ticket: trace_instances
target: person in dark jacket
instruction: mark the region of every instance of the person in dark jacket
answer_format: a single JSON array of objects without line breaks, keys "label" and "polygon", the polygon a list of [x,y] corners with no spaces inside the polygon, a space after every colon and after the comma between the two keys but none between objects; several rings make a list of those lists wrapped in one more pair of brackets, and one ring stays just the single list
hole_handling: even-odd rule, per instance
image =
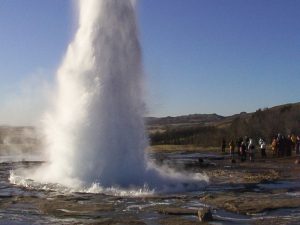
[{"label": "person in dark jacket", "polygon": [[245,142],[243,141],[241,144],[239,151],[240,151],[240,158],[241,162],[247,161],[246,160],[246,152],[247,146]]},{"label": "person in dark jacket", "polygon": [[276,156],[280,157],[283,157],[285,152],[285,141],[283,136],[279,134],[278,135],[277,139],[278,145],[278,155]]},{"label": "person in dark jacket", "polygon": [[222,146],[221,146],[223,154],[224,152],[225,154],[226,145],[226,141],[224,137],[222,141]]},{"label": "person in dark jacket", "polygon": [[300,137],[298,134],[296,144],[296,155],[299,155],[300,153]]},{"label": "person in dark jacket", "polygon": [[291,137],[289,134],[287,138],[285,138],[285,155],[287,156],[291,156],[292,154],[292,149],[293,143],[291,139]]}]

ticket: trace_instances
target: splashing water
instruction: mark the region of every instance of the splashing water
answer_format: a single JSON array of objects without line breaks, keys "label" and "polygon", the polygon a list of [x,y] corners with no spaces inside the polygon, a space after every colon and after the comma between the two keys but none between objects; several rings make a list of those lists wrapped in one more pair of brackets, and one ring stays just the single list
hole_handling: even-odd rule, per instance
[{"label": "splashing water", "polygon": [[30,177],[37,181],[59,183],[69,186],[84,186],[99,183],[104,188],[115,187],[129,188],[133,187],[142,187],[146,184],[153,188],[157,188],[181,181],[193,181],[198,184],[204,176],[189,178],[183,175],[172,175],[149,167],[144,153],[147,143],[143,118],[144,113],[143,90],[143,75],[139,42],[135,15],[134,0],[79,0],[79,27],[73,41],[69,46],[64,60],[57,74],[58,84],[55,104],[52,111],[47,114],[45,121],[46,144],[49,154],[49,163],[43,168],[31,173]]}]

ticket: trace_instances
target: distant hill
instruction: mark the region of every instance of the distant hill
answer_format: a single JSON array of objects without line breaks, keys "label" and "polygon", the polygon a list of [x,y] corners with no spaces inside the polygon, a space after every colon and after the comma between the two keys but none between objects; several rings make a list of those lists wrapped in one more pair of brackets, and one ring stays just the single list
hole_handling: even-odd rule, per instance
[{"label": "distant hill", "polygon": [[208,146],[218,146],[222,138],[233,139],[240,137],[249,136],[255,138],[262,137],[270,141],[273,135],[279,133],[287,135],[291,133],[300,134],[300,103],[293,103],[289,104],[281,105],[269,108],[259,109],[255,112],[249,113],[244,112],[234,115],[225,117],[214,114],[197,114],[185,116],[158,118],[152,118],[148,119],[148,127],[150,138],[152,144],[190,144]]},{"label": "distant hill", "polygon": [[[187,144],[203,146],[219,146],[223,137],[227,140],[239,137],[249,136],[255,138],[262,137],[270,142],[272,136],[278,133],[287,135],[291,133],[300,134],[300,103],[292,103],[290,104],[280,105],[269,108],[259,109],[254,112],[249,113],[243,112],[230,116],[222,116],[215,114],[196,114],[171,117],[164,117],[160,118],[152,117],[147,117],[146,120],[147,129],[149,134],[150,141],[152,145],[165,144],[174,144],[178,145]],[[26,149],[38,148],[41,144],[41,137],[34,127],[20,127],[0,126],[0,153],[11,148],[17,149],[26,147]]]},{"label": "distant hill", "polygon": [[174,117],[169,117],[171,116],[158,118],[154,117],[150,117],[146,118],[147,121],[149,125],[153,125],[157,124],[164,125],[170,124],[168,125],[175,124],[195,124],[200,123],[204,125],[207,124],[218,121],[223,119],[225,117],[215,114],[193,114],[189,115],[186,115]]}]

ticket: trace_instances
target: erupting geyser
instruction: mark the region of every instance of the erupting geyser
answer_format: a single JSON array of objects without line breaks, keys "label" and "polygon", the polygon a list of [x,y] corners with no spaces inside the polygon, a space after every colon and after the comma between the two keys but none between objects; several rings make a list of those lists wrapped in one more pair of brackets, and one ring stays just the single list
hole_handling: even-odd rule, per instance
[{"label": "erupting geyser", "polygon": [[144,108],[141,85],[142,81],[141,52],[138,39],[134,8],[132,0],[79,0],[79,27],[74,40],[69,46],[65,59],[58,72],[58,87],[57,104],[54,112],[49,114],[46,123],[46,134],[48,147],[50,151],[50,159],[51,167],[50,176],[60,180],[66,178],[76,178],[86,183],[99,182],[105,186],[117,185],[125,186],[131,184],[142,184],[145,168],[144,150],[147,142],[145,136],[143,120]]},{"label": "erupting geyser", "polygon": [[87,187],[95,183],[99,184],[103,187],[143,187],[146,183],[151,188],[161,189],[168,185],[175,186],[181,181],[195,182],[198,186],[202,176],[189,177],[176,174],[171,175],[148,166],[144,151],[147,146],[144,124],[143,82],[143,75],[134,4],[133,0],[79,0],[79,26],[74,39],[69,46],[64,60],[57,74],[58,85],[53,109],[48,112],[44,121],[45,125],[46,147],[49,159],[48,164],[27,176],[43,183],[61,183],[68,186],[76,187]]}]

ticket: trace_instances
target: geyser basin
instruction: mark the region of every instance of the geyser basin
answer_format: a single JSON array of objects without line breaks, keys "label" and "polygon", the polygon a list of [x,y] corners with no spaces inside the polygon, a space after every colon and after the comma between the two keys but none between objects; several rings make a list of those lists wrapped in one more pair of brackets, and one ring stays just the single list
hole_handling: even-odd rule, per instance
[{"label": "geyser basin", "polygon": [[199,175],[192,177],[167,171],[162,171],[148,165],[145,155],[145,149],[147,145],[144,123],[143,76],[140,47],[138,36],[134,4],[132,0],[79,0],[79,18],[78,29],[73,40],[69,46],[62,64],[57,73],[57,92],[55,98],[55,103],[51,110],[46,114],[44,122],[46,141],[46,150],[49,156],[48,163],[34,172],[30,172],[30,179],[44,183],[59,183],[73,188],[88,187],[96,184],[100,187],[108,188],[115,187],[128,188],[148,185],[150,189],[176,189],[184,183],[183,187],[197,188],[202,184],[203,176]]}]

